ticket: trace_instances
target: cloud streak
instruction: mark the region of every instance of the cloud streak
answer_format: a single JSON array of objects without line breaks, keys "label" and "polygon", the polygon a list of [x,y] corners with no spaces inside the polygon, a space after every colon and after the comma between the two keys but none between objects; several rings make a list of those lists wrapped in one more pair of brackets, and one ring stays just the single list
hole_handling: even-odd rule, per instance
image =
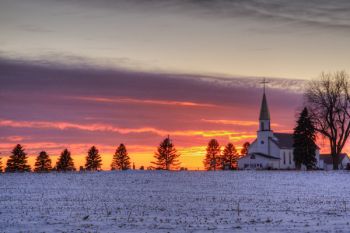
[{"label": "cloud streak", "polygon": [[105,103],[118,103],[137,104],[141,104],[162,105],[173,106],[194,107],[217,107],[216,105],[203,103],[199,103],[182,101],[161,100],[140,99],[129,98],[121,97],[110,98],[102,97],[71,97],[69,98],[73,99],[96,102]]},{"label": "cloud streak", "polygon": [[[150,127],[136,128],[125,128],[117,127],[112,125],[104,124],[90,124],[88,125],[71,123],[67,122],[45,122],[41,121],[35,122],[6,120],[2,119],[0,122],[0,127],[28,128],[47,129],[65,130],[72,129],[78,130],[96,132],[94,131],[111,132],[122,134],[145,133],[150,133],[155,134],[161,136],[165,136],[170,134],[174,136],[191,136],[214,137],[221,137],[226,136],[234,138],[250,138],[256,135],[245,135],[241,132],[236,132],[224,130],[210,130],[206,131],[194,130],[186,130],[170,131],[162,130]],[[14,138],[18,141],[20,141],[24,138]]]},{"label": "cloud streak", "polygon": [[97,2],[93,1],[63,1],[59,4],[78,4],[81,6],[97,8],[120,9],[131,11],[157,12],[190,14],[200,16],[208,16],[214,18],[231,18],[236,19],[240,17],[265,20],[283,21],[287,23],[301,24],[311,26],[346,29],[350,28],[350,5],[348,1],[343,1],[339,0],[330,2],[325,0],[312,0],[308,1],[298,0],[293,1],[277,0],[266,1],[244,0],[235,1],[229,0],[201,1],[203,0],[180,1],[182,0],[150,1],[140,1],[136,0],[126,1],[120,1],[105,0]]}]

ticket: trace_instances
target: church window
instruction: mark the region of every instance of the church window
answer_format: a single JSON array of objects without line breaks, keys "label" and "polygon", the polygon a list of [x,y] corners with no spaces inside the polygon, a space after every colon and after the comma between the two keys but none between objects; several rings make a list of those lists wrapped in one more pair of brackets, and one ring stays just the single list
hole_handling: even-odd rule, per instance
[{"label": "church window", "polygon": [[286,155],[284,151],[283,154],[283,164],[286,164]]},{"label": "church window", "polygon": [[264,128],[264,122],[261,122],[261,129],[263,132]]},{"label": "church window", "polygon": [[292,164],[292,154],[293,153],[289,152],[289,164]]},{"label": "church window", "polygon": [[264,144],[264,141],[262,139],[261,144]]}]

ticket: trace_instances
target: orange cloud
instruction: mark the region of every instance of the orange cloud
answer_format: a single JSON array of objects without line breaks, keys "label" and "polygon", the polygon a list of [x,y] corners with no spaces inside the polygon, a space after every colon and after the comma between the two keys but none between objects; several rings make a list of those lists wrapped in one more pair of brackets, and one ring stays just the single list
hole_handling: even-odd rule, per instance
[{"label": "orange cloud", "polygon": [[164,105],[184,106],[187,107],[217,107],[216,105],[205,103],[200,103],[184,101],[159,100],[141,99],[129,98],[119,97],[115,98],[95,97],[71,97],[69,98],[87,101],[99,102],[106,103],[126,103],[143,104]]},{"label": "orange cloud", "polygon": [[211,123],[217,124],[232,125],[249,126],[257,126],[258,124],[258,122],[256,121],[248,121],[232,120],[213,120],[205,119],[201,119],[201,121]]},{"label": "orange cloud", "polygon": [[[258,121],[248,121],[234,120],[230,120],[218,119],[220,120],[201,119],[201,121],[211,123],[218,124],[231,125],[248,126],[258,126]],[[270,124],[273,126],[279,126],[279,124]]]},{"label": "orange cloud", "polygon": [[26,138],[21,136],[9,136],[7,137],[1,138],[6,140],[9,141],[14,142],[18,142],[22,141],[27,138],[26,136]]},{"label": "orange cloud", "polygon": [[73,129],[81,130],[86,131],[100,131],[113,132],[122,134],[137,133],[153,133],[162,136],[169,134],[175,136],[192,136],[213,137],[224,136],[231,137],[235,136],[236,137],[241,135],[245,133],[223,130],[212,130],[200,131],[194,130],[172,131],[162,130],[151,127],[131,128],[125,128],[117,127],[112,125],[104,124],[80,124],[65,122],[58,122],[36,121],[22,121],[4,120],[0,120],[0,126],[5,127],[28,128],[48,128],[60,130]]}]

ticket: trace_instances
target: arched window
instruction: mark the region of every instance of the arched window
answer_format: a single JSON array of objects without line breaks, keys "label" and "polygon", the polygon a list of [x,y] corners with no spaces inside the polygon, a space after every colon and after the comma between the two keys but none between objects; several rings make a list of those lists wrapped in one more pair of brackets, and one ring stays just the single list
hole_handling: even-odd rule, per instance
[{"label": "arched window", "polygon": [[284,151],[283,154],[283,164],[286,164],[286,155]]},{"label": "arched window", "polygon": [[293,153],[289,152],[289,164],[292,164],[292,154]]},{"label": "arched window", "polygon": [[264,122],[261,122],[261,129],[263,132],[264,128]]}]

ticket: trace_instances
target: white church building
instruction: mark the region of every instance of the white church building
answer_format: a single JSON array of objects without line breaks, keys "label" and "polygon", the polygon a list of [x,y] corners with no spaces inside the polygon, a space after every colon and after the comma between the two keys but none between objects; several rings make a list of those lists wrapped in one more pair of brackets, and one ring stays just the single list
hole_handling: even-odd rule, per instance
[{"label": "white church building", "polygon": [[[259,123],[259,129],[257,132],[257,138],[253,141],[249,147],[247,155],[239,159],[238,164],[238,169],[295,169],[295,164],[293,158],[293,134],[283,133],[276,133],[272,131],[270,121],[270,116],[267,101],[264,89],[260,112]],[[316,157],[317,161],[316,166],[320,168],[320,164],[319,148],[316,152]]]}]

